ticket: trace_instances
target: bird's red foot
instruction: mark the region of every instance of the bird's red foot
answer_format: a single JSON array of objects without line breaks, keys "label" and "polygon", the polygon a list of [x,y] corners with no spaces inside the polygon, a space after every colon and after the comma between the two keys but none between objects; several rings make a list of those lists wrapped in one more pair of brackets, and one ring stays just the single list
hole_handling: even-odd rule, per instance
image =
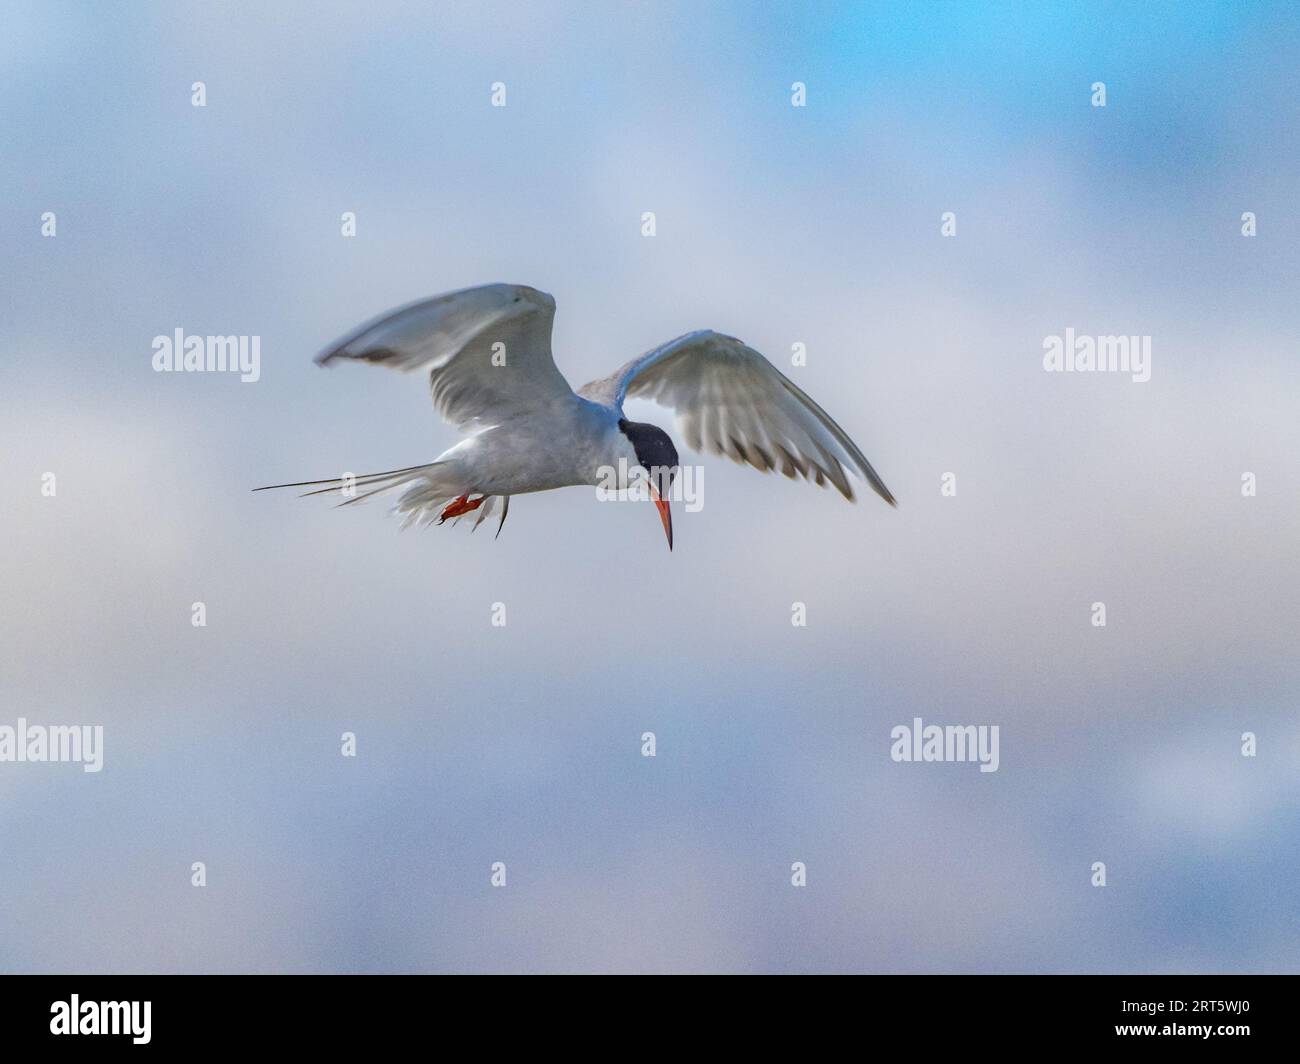
[{"label": "bird's red foot", "polygon": [[439,518],[440,524],[450,518],[457,517],[477,509],[487,499],[486,495],[469,502],[467,494],[463,494],[445,507]]}]

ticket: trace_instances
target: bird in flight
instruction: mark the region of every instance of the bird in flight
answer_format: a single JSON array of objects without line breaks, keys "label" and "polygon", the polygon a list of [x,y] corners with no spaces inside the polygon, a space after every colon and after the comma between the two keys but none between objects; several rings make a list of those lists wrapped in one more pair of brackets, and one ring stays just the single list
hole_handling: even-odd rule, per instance
[{"label": "bird in flight", "polygon": [[673,540],[669,490],[680,465],[674,441],[660,427],[626,419],[622,405],[627,398],[648,398],[673,409],[679,433],[692,450],[716,453],[759,469],[833,485],[851,502],[854,494],[846,470],[863,479],[892,507],[896,501],[860,450],[824,410],[761,355],[737,339],[709,330],[688,333],[645,353],[611,374],[573,391],[554,363],[550,345],[556,301],[548,294],[523,285],[491,284],[440,295],[402,307],[364,324],[318,356],[317,363],[368,362],[403,371],[428,371],[434,405],[443,418],[469,435],[428,464],[367,475],[267,486],[311,488],[305,495],[351,492],[342,506],[403,487],[394,511],[404,517],[403,526],[447,521],[477,511],[474,528],[500,507],[499,536],[512,496],[578,485],[611,485],[612,470],[621,489],[643,476],[658,510],[671,551]]}]

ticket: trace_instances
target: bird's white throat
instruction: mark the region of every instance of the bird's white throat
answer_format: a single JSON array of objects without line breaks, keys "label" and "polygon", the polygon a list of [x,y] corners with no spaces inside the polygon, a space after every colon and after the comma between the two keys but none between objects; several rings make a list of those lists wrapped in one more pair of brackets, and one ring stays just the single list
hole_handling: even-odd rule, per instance
[{"label": "bird's white throat", "polygon": [[[636,463],[620,457],[615,465],[603,465],[597,470],[596,493],[597,501],[649,501],[653,498],[651,487],[669,479],[658,470],[648,472]],[[688,512],[697,512],[703,508],[704,472],[703,466],[684,464],[676,468],[676,474],[666,492],[660,491],[660,497],[679,504]]]}]

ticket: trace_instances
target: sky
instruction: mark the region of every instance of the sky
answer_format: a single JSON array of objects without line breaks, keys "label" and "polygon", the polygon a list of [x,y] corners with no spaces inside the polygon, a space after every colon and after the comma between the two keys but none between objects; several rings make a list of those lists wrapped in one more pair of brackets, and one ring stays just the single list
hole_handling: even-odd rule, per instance
[{"label": "sky", "polygon": [[[1300,18],[1289,4],[16,4],[4,0],[0,47],[0,441],[6,502],[0,513],[0,725],[102,725],[104,766],[0,762],[0,970],[11,972],[1290,972],[1300,970],[1300,659],[1295,652],[1300,514],[1298,239]],[[251,487],[425,463],[454,441],[419,377],[311,362],[323,346],[389,306],[496,280],[533,285],[556,297],[555,361],[575,387],[690,329],[718,328],[762,351],[848,430],[900,501],[897,509],[703,458],[704,506],[676,514],[673,553],[647,505],[600,503],[584,488],[516,498],[500,539],[455,528],[400,531],[380,502],[345,509]],[[154,372],[152,342],[176,331],[260,338],[260,376]],[[914,721],[999,728],[999,766],[894,761],[890,731]],[[1044,342],[1065,335],[1148,337],[1151,375],[1046,372]],[[671,413],[639,401],[627,413],[672,430]]]}]

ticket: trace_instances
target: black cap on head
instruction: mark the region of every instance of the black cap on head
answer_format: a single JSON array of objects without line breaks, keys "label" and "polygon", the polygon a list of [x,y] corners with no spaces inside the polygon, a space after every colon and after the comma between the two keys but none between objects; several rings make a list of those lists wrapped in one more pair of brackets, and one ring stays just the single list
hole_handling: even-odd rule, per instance
[{"label": "black cap on head", "polygon": [[639,465],[649,473],[656,488],[662,496],[666,497],[680,464],[677,451],[668,434],[656,426],[646,423],[637,423],[622,419],[618,424],[620,429],[633,445]]}]

